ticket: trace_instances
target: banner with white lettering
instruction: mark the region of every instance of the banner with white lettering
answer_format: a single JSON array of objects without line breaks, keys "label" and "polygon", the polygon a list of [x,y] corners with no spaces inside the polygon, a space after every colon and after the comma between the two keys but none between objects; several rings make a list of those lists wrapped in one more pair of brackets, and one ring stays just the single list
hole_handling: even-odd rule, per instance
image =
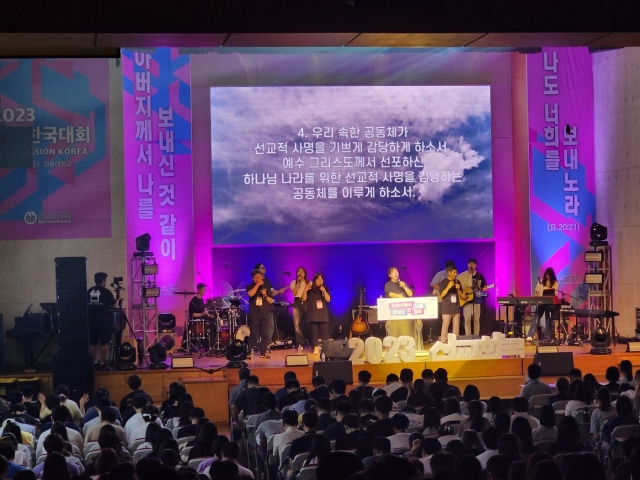
[{"label": "banner with white lettering", "polygon": [[541,53],[529,55],[527,60],[530,164],[530,223],[532,284],[548,266],[554,268],[562,291],[584,300],[588,293],[583,281],[586,270],[583,254],[589,247],[589,230],[594,220],[595,210],[594,134],[594,108],[592,60],[588,48],[544,48]]},{"label": "banner with white lettering", "polygon": [[109,148],[109,90],[108,83],[109,63],[108,59],[21,59],[17,60],[0,60],[0,240],[94,238],[111,237],[110,153]]},{"label": "banner with white lettering", "polygon": [[158,303],[160,309],[171,309],[179,298],[171,293],[177,290],[193,290],[193,198],[192,177],[190,61],[189,55],[180,54],[176,47],[141,51],[122,49],[124,143],[125,147],[125,182],[126,240],[128,257],[131,258],[135,250],[135,238],[146,233],[151,236],[151,249],[158,263],[157,284],[162,291]]}]

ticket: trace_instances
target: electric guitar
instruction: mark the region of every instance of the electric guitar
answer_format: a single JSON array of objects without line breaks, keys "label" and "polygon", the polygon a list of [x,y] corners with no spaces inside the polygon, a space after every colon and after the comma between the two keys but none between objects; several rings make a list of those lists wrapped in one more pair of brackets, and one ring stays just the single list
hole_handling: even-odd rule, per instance
[{"label": "electric guitar", "polygon": [[[467,298],[462,300],[462,295],[460,295],[460,303],[459,301],[461,307],[470,302],[475,298],[476,294],[472,287],[467,288],[463,289],[462,293],[466,294]],[[484,297],[488,295],[484,292],[480,291],[477,295],[480,297]],[[492,289],[497,285],[494,283],[486,286],[487,289]]]},{"label": "electric guitar", "polygon": [[367,312],[363,311],[363,299],[365,291],[364,287],[360,289],[360,296],[358,309],[358,313],[357,315],[351,324],[350,330],[352,335],[361,336],[366,334],[369,332],[370,326],[368,320],[368,316]]}]

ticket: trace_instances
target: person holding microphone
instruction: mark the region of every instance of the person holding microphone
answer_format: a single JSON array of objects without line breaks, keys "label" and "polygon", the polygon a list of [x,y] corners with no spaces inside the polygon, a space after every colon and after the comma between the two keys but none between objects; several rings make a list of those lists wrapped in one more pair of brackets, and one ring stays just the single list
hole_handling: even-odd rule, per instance
[{"label": "person holding microphone", "polygon": [[249,344],[249,348],[253,349],[258,342],[258,337],[260,337],[259,347],[261,358],[270,358],[270,354],[268,348],[273,332],[274,324],[271,309],[271,305],[274,301],[273,296],[273,290],[266,285],[263,274],[258,270],[252,270],[252,283],[245,288],[250,299],[249,313],[248,316],[250,329]]},{"label": "person holding microphone", "polygon": [[328,328],[329,319],[328,304],[331,299],[329,292],[324,283],[324,276],[320,273],[316,273],[313,278],[313,281],[306,284],[301,299],[306,307],[307,321],[310,332],[310,343],[313,348],[313,355],[319,355],[318,341],[319,335],[322,340],[324,349],[329,339]]}]

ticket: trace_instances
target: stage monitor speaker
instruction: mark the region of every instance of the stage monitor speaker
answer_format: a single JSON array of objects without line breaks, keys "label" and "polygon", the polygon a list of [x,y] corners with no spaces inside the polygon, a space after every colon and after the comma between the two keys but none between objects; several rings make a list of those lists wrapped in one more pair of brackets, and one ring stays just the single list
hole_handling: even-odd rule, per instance
[{"label": "stage monitor speaker", "polygon": [[557,345],[539,345],[536,350],[537,353],[556,353],[559,351]]},{"label": "stage monitor speaker", "polygon": [[308,366],[309,364],[308,355],[285,355],[285,366],[289,367],[292,366]]},{"label": "stage monitor speaker", "polygon": [[629,341],[627,345],[626,352],[640,352],[640,342],[638,341]]},{"label": "stage monitor speaker", "polygon": [[66,385],[71,391],[71,398],[77,400],[82,397],[85,393],[90,394],[94,389],[94,376],[93,359],[87,354],[68,355],[61,353],[53,357],[52,361],[53,373],[53,386],[54,388],[61,384]]},{"label": "stage monitor speaker", "polygon": [[345,360],[349,359],[353,351],[353,349],[348,346],[348,340],[345,339],[341,340],[336,340],[330,339],[326,342],[322,344],[322,352],[325,356],[325,361],[341,360]]},{"label": "stage monitor speaker", "polygon": [[333,362],[314,362],[312,368],[313,376],[323,376],[327,383],[335,379],[339,379],[344,380],[346,384],[353,384],[353,380],[352,361],[335,361]]},{"label": "stage monitor speaker", "polygon": [[533,362],[541,367],[541,376],[567,376],[570,370],[574,368],[573,353],[569,352],[543,353],[537,352],[534,357]]},{"label": "stage monitor speaker", "polygon": [[181,357],[173,356],[171,359],[171,367],[172,369],[179,368],[194,368],[194,361],[193,357]]}]

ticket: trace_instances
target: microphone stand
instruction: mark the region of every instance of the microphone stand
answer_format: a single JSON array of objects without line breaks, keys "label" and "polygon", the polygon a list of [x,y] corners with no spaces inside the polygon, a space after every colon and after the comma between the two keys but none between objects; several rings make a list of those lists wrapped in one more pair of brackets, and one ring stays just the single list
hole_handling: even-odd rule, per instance
[{"label": "microphone stand", "polygon": [[414,293],[415,295],[415,286],[412,278],[409,272],[408,271],[406,266],[403,266],[399,268],[401,268],[407,276],[410,282],[410,284],[409,286]]}]

